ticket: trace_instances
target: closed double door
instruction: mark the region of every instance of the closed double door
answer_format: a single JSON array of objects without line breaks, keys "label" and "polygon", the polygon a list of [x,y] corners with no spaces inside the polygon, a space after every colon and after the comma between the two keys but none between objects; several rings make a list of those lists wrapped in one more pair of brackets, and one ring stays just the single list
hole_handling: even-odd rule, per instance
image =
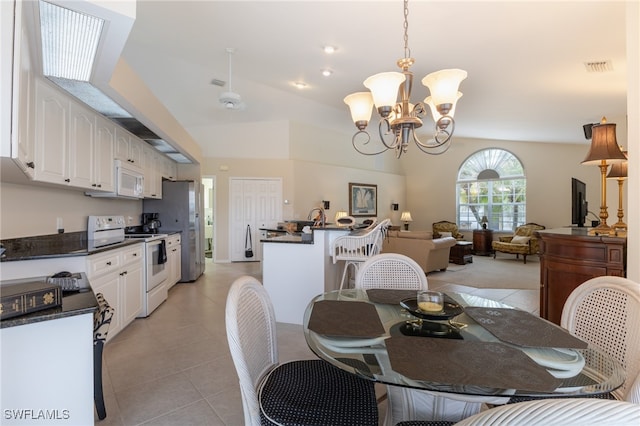
[{"label": "closed double door", "polygon": [[[230,247],[231,261],[259,261],[263,258],[260,241],[260,228],[275,228],[278,222],[282,221],[282,178],[230,178]],[[253,257],[246,257],[245,252],[247,237],[247,229],[250,233]]]}]

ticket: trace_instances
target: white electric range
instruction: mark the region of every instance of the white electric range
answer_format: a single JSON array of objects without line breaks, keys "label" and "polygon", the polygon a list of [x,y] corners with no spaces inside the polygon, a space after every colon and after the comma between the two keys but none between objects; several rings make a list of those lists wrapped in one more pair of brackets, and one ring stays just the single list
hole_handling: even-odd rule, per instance
[{"label": "white electric range", "polygon": [[145,317],[149,316],[159,305],[167,299],[168,295],[168,290],[166,281],[168,276],[168,271],[166,245],[167,234],[162,234],[158,233],[150,234],[143,233],[141,234],[124,234],[125,239],[134,239],[144,241],[145,249],[145,295],[143,303],[143,309],[140,316]]}]

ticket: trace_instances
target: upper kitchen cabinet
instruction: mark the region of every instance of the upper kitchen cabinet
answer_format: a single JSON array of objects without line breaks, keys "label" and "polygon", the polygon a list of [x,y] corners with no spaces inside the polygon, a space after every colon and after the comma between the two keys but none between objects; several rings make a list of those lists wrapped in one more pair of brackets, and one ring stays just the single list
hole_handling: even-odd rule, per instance
[{"label": "upper kitchen cabinet", "polygon": [[83,106],[51,86],[44,80],[36,79],[36,99],[34,180],[44,182],[71,186],[75,188],[112,191],[114,187],[113,153],[114,135],[115,130],[113,124],[109,125],[106,119],[102,119],[98,114]]},{"label": "upper kitchen cabinet", "polygon": [[[30,40],[31,35],[23,22],[26,18],[22,11],[24,6],[23,2],[10,2],[2,1],[0,5],[2,10],[1,17],[2,62],[0,74],[2,80],[1,89],[2,114],[0,119],[2,130],[2,142],[0,149],[3,157],[10,157],[29,177],[33,178],[34,156],[34,128],[35,108],[34,99],[35,83],[34,54]],[[13,61],[3,59],[13,57]],[[14,25],[14,15],[16,20]]]},{"label": "upper kitchen cabinet", "polygon": [[161,156],[162,170],[162,178],[173,181],[177,180],[177,163],[170,158],[165,156]]},{"label": "upper kitchen cabinet", "polygon": [[115,175],[114,160],[115,132],[116,126],[109,120],[101,116],[97,116],[96,121],[96,131],[94,155],[93,163],[94,167],[94,184],[96,189],[111,192],[115,192]]},{"label": "upper kitchen cabinet", "polygon": [[36,79],[36,105],[35,150],[34,180],[60,184],[69,183],[68,172],[68,146],[67,142],[69,105],[68,98],[62,95],[52,88],[44,81]]},{"label": "upper kitchen cabinet", "polygon": [[142,156],[143,142],[125,130],[117,126],[116,131],[116,137],[115,158],[124,161],[134,164],[140,167],[143,167]]},{"label": "upper kitchen cabinet", "polygon": [[162,199],[162,175],[161,173],[162,157],[156,150],[149,145],[145,144],[142,151],[144,176],[145,177],[144,184],[144,189],[143,193],[145,198]]},{"label": "upper kitchen cabinet", "polygon": [[96,126],[96,119],[95,114],[91,113],[86,109],[79,106],[76,102],[69,101],[69,127],[68,150],[69,159],[68,164],[68,178],[71,186],[83,188],[95,188],[97,184],[93,181],[94,167],[93,168]]}]

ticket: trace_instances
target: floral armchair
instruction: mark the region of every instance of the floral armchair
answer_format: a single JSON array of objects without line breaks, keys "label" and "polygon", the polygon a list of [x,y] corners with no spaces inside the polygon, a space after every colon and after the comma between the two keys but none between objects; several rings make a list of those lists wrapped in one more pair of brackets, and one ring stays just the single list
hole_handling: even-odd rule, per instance
[{"label": "floral armchair", "polygon": [[539,246],[538,239],[535,235],[536,231],[544,229],[546,228],[544,226],[533,223],[528,223],[517,228],[514,234],[515,235],[499,237],[499,241],[492,241],[492,247],[494,254],[494,260],[496,257],[496,253],[499,252],[515,254],[517,259],[521,253],[524,259],[524,264],[526,264],[526,256],[532,254],[537,254],[539,250]]},{"label": "floral armchair", "polygon": [[434,239],[442,238],[444,236],[450,236],[448,235],[442,235],[442,233],[450,233],[456,240],[460,240],[464,239],[464,235],[459,232],[456,223],[451,222],[447,221],[440,221],[432,224],[433,236]]}]

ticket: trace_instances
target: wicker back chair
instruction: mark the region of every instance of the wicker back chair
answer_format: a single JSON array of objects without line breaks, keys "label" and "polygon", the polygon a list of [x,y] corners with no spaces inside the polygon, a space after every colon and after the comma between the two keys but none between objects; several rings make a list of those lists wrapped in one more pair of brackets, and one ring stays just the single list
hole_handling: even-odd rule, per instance
[{"label": "wicker back chair", "polygon": [[381,253],[370,258],[361,265],[356,276],[355,284],[355,288],[370,289],[428,289],[428,283],[426,275],[420,266],[412,259],[404,255],[396,253]]},{"label": "wicker back chair", "polygon": [[285,424],[326,424],[350,426],[356,424],[378,426],[378,410],[373,382],[339,369],[320,359],[293,361],[279,365],[278,356],[275,315],[273,306],[267,292],[259,281],[249,276],[242,276],[234,281],[227,296],[225,317],[227,337],[232,358],[239,378],[245,422],[246,426]]},{"label": "wicker back chair", "polygon": [[640,284],[625,278],[610,276],[603,276],[590,279],[573,290],[565,302],[561,318],[561,326],[566,329],[572,334],[599,348],[618,360],[625,368],[627,380],[621,387],[611,393],[617,399],[639,399],[640,392],[640,359]]}]

